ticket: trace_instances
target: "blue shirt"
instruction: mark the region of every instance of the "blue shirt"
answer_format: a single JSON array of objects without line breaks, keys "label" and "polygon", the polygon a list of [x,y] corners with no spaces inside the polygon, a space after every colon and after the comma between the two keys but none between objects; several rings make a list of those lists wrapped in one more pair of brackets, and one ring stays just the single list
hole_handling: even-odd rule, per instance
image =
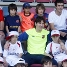
[{"label": "blue shirt", "polygon": [[[45,22],[44,28],[47,28],[49,25],[48,18],[48,14],[47,13],[43,13],[43,19],[44,17],[46,24]],[[35,20],[38,15],[39,14],[35,14],[33,20]]]},{"label": "blue shirt", "polygon": [[8,26],[9,31],[18,31],[18,27],[20,26],[20,19],[18,15],[14,16],[12,16],[8,15],[8,17],[7,15],[5,19],[6,25],[7,26]]}]

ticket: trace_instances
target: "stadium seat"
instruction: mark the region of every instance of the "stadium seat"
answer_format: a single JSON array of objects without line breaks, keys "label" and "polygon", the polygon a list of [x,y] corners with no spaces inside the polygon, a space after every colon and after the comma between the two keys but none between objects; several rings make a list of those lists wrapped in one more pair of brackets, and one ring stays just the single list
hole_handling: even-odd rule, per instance
[{"label": "stadium seat", "polygon": [[49,7],[46,7],[46,8],[45,12],[49,14],[49,13],[55,9],[56,8],[51,7],[53,8]]},{"label": "stadium seat", "polygon": [[10,14],[8,12],[8,8],[9,7],[5,6],[2,8],[4,17]]},{"label": "stadium seat", "polygon": [[[64,0],[64,3],[67,3],[67,0]],[[57,0],[52,0],[52,2],[55,2]]]},{"label": "stadium seat", "polygon": [[50,0],[36,0],[36,2],[50,2]]},{"label": "stadium seat", "polygon": [[4,2],[14,2],[18,0],[16,0],[1,0]]},{"label": "stadium seat", "polygon": [[34,2],[34,0],[18,0],[21,2]]},{"label": "stadium seat", "polygon": [[31,67],[42,67],[42,65],[40,64],[32,64]]}]

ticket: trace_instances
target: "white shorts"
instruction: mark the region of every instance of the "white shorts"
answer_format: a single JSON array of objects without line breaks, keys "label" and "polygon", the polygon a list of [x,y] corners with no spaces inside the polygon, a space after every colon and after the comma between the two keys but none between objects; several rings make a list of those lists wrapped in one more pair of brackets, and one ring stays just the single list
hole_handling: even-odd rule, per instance
[{"label": "white shorts", "polygon": [[67,55],[63,53],[61,53],[57,55],[53,58],[58,62],[61,61],[61,62],[66,59],[67,59]]},{"label": "white shorts", "polygon": [[11,66],[13,66],[17,64],[19,60],[23,59],[21,60],[23,60],[23,63],[25,63],[24,59],[20,58],[16,57],[17,56],[9,55],[11,56],[7,56],[6,59],[7,63]]}]

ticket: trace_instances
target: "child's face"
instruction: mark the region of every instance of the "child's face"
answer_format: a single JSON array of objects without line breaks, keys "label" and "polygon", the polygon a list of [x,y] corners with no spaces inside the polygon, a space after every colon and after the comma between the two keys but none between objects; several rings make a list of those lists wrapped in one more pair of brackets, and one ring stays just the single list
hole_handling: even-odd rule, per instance
[{"label": "child's face", "polygon": [[44,11],[44,8],[43,10],[40,6],[38,9],[38,13],[39,15],[43,15]]},{"label": "child's face", "polygon": [[15,35],[11,37],[11,43],[14,43],[12,44],[16,43],[18,36]]},{"label": "child's face", "polygon": [[63,66],[62,64],[63,67],[67,67],[67,62],[63,62]]},{"label": "child's face", "polygon": [[44,28],[44,21],[42,19],[41,22],[35,23],[36,28],[39,32],[40,31]]},{"label": "child's face", "polygon": [[11,11],[10,9],[10,14],[11,16],[15,16],[16,12],[15,8],[14,10],[13,8]]},{"label": "child's face", "polygon": [[4,65],[2,64],[0,64],[0,67],[4,67]]},{"label": "child's face", "polygon": [[26,7],[28,8],[24,8],[24,10],[25,14],[29,14],[30,12],[30,8]]},{"label": "child's face", "polygon": [[43,67],[52,67],[52,62],[47,62],[43,64]]},{"label": "child's face", "polygon": [[52,40],[55,42],[58,42],[60,36],[52,36]]}]

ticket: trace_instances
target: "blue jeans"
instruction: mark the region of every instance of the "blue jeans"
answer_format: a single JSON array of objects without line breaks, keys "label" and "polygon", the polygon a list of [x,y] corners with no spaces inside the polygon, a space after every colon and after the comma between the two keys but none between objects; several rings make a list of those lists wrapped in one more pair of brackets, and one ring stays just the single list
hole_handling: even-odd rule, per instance
[{"label": "blue jeans", "polygon": [[[37,54],[32,54],[26,53],[28,54],[25,54],[22,58],[27,62],[29,66],[33,64],[41,64],[41,61],[44,56],[45,55]],[[58,65],[56,61],[56,59],[55,61],[53,57],[52,62],[53,65]]]}]

